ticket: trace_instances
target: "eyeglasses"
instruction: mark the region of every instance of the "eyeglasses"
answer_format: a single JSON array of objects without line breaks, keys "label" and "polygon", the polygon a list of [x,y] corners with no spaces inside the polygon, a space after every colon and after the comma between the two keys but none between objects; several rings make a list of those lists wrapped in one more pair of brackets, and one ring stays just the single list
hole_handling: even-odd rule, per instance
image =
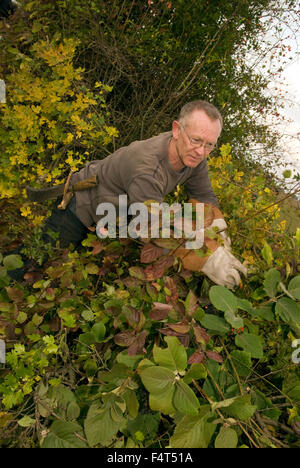
[{"label": "eyeglasses", "polygon": [[199,148],[203,147],[205,151],[205,152],[209,153],[214,149],[216,145],[211,143],[206,143],[201,139],[200,138],[196,139],[189,136],[182,125],[180,125],[181,128],[184,132],[188,138],[191,145],[192,146],[195,148]]}]

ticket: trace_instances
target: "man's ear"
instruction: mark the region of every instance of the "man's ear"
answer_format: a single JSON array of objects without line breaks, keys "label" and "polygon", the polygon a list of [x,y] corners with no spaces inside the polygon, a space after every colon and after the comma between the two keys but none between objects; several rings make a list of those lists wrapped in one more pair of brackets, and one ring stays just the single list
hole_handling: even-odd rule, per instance
[{"label": "man's ear", "polygon": [[176,140],[178,139],[180,131],[180,123],[178,121],[174,120],[172,124],[172,129],[173,139]]}]

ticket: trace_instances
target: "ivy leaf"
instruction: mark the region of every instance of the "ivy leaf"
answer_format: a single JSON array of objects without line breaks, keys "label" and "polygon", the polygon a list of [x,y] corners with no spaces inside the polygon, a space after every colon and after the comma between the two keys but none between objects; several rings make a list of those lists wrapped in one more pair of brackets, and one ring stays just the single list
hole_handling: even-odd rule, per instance
[{"label": "ivy leaf", "polygon": [[216,437],[215,444],[215,448],[236,448],[238,443],[238,438],[237,434],[235,430],[229,427],[225,427],[223,426],[220,430],[218,436]]},{"label": "ivy leaf", "polygon": [[187,354],[184,346],[180,344],[179,340],[173,336],[166,336],[165,340],[169,347],[163,349],[155,345],[154,346],[153,351],[153,355],[155,362],[161,366],[172,370],[173,371],[183,372],[186,368],[187,364]]},{"label": "ivy leaf", "polygon": [[180,380],[178,380],[175,385],[175,391],[173,400],[173,404],[177,410],[184,414],[192,416],[196,416],[200,407],[199,401],[195,394],[187,384]]},{"label": "ivy leaf", "polygon": [[236,335],[235,340],[236,347],[237,346],[243,348],[244,351],[248,352],[251,356],[253,358],[261,359],[263,356],[263,349],[261,341],[259,337],[253,334],[248,333],[244,332],[244,333],[240,335]]},{"label": "ivy leaf", "polygon": [[269,297],[272,298],[276,297],[277,289],[278,285],[281,280],[281,276],[279,270],[278,272],[275,268],[271,268],[265,275],[265,279],[263,283],[264,288]]}]

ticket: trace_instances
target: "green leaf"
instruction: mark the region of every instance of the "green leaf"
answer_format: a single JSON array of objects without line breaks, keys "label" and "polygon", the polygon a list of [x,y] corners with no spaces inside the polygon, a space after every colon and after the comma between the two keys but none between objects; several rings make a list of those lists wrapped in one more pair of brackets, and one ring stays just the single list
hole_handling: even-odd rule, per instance
[{"label": "green leaf", "polygon": [[24,427],[28,427],[36,423],[36,420],[28,416],[24,416],[19,420],[18,421],[19,426]]},{"label": "green leaf", "polygon": [[276,304],[275,309],[276,312],[284,322],[293,323],[300,325],[300,305],[294,301],[289,298],[285,297],[281,298],[280,298]]},{"label": "green leaf", "polygon": [[230,311],[226,311],[224,315],[228,323],[234,328],[240,328],[244,327],[244,323],[242,318],[240,316],[236,316],[235,314]]},{"label": "green leaf", "polygon": [[274,321],[275,319],[271,304],[256,308],[258,309],[254,309],[253,307],[251,314],[254,317],[259,317],[267,321]]},{"label": "green leaf", "polygon": [[245,351],[235,350],[231,351],[231,356],[232,360],[237,372],[240,377],[247,377],[251,371],[252,364],[251,359],[251,354]]},{"label": "green leaf", "polygon": [[156,394],[160,394],[164,392],[171,388],[174,382],[175,376],[174,372],[167,368],[155,366],[151,366],[141,371],[140,376],[143,383],[147,390],[151,393]]},{"label": "green leaf", "polygon": [[295,277],[289,282],[288,289],[288,291],[291,293],[294,298],[300,300],[300,275],[299,275]]},{"label": "green leaf", "polygon": [[98,265],[93,263],[90,263],[85,266],[85,271],[89,274],[93,275],[97,275],[99,271],[99,267]]},{"label": "green leaf", "polygon": [[265,275],[265,279],[263,283],[264,288],[269,297],[272,298],[276,297],[277,289],[278,285],[281,280],[281,276],[279,270],[278,272],[275,268],[271,268]]},{"label": "green leaf", "polygon": [[268,266],[271,266],[273,261],[273,257],[272,250],[270,246],[266,241],[262,250],[262,255],[265,261],[267,262]]},{"label": "green leaf", "polygon": [[90,447],[93,447],[99,444],[106,446],[114,438],[118,431],[120,426],[121,422],[117,422],[113,420],[111,416],[110,407],[99,407],[99,403],[93,403],[90,407],[86,418],[84,422],[84,427],[87,440]]},{"label": "green leaf", "polygon": [[95,338],[95,342],[99,343],[103,341],[104,337],[105,337],[106,329],[105,325],[102,322],[98,322],[92,326],[91,332],[92,332]]},{"label": "green leaf", "polygon": [[216,437],[215,444],[215,448],[236,448],[238,443],[238,438],[237,434],[235,430],[229,427],[222,427],[219,432],[218,436]]},{"label": "green leaf", "polygon": [[227,333],[231,330],[229,326],[224,319],[215,315],[209,314],[205,314],[205,315],[200,321],[201,325],[207,329],[214,331],[212,332],[217,332],[222,335]]},{"label": "green leaf", "polygon": [[173,404],[177,410],[184,414],[192,416],[196,416],[198,414],[198,410],[200,406],[199,402],[195,394],[187,384],[180,380],[177,380],[175,387],[175,392],[173,400]]},{"label": "green leaf", "polygon": [[170,440],[170,444],[171,448],[207,448],[216,429],[216,424],[213,424],[207,421],[212,416],[209,405],[202,405],[199,411],[199,415],[195,416],[184,416],[179,422],[175,429],[174,433]]},{"label": "green leaf", "polygon": [[133,418],[136,418],[138,415],[139,403],[137,399],[136,394],[134,391],[129,389],[125,392],[124,397],[129,415]]},{"label": "green leaf", "polygon": [[226,288],[222,286],[214,286],[210,288],[209,295],[211,301],[214,306],[219,310],[223,311],[225,314],[225,318],[228,323],[234,328],[240,328],[244,326],[243,321],[241,317],[234,315],[237,311],[238,307],[238,302],[236,296],[230,291]]},{"label": "green leaf", "polygon": [[150,393],[149,398],[149,404],[150,408],[154,411],[158,411],[164,414],[174,414],[176,411],[173,405],[173,399],[175,390],[175,386],[173,385],[168,388],[162,393],[156,394]]},{"label": "green leaf", "polygon": [[202,363],[195,363],[197,364],[192,364],[190,368],[186,374],[185,373],[184,379],[183,379],[186,384],[191,384],[192,380],[196,380],[205,379],[207,376],[207,371],[205,367]]},{"label": "green leaf", "polygon": [[259,337],[255,335],[248,333],[244,332],[244,333],[240,335],[236,335],[235,340],[236,347],[237,346],[243,348],[246,352],[250,354],[252,358],[256,358],[259,359],[263,357],[263,349],[261,341]]},{"label": "green leaf", "polygon": [[296,231],[296,233],[294,237],[296,241],[297,246],[300,248],[300,228],[298,227]]},{"label": "green leaf", "polygon": [[42,443],[41,448],[87,448],[86,442],[79,437],[84,438],[82,427],[78,424],[73,422],[68,422],[57,420],[52,423],[50,427],[50,431]]},{"label": "green leaf", "polygon": [[68,420],[71,420],[69,421],[75,420],[79,417],[80,413],[80,408],[78,404],[74,401],[71,401],[68,406],[67,409],[66,415]]},{"label": "green leaf", "polygon": [[237,299],[233,293],[226,288],[222,286],[212,286],[209,292],[209,296],[212,304],[219,310],[224,312],[229,311],[234,314],[237,310],[238,306]]},{"label": "green leaf", "polygon": [[223,408],[222,407],[222,412],[224,412],[228,415],[240,420],[245,421],[251,418],[256,410],[258,408],[257,407],[251,404],[251,399],[250,395],[247,395],[235,398],[235,400],[230,406]]},{"label": "green leaf", "polygon": [[287,169],[285,170],[284,170],[282,174],[284,178],[291,178],[292,172],[291,170]]},{"label": "green leaf", "polygon": [[16,255],[12,254],[5,257],[4,256],[3,263],[4,267],[9,271],[10,270],[21,268],[24,264],[20,255]]},{"label": "green leaf", "polygon": [[186,369],[187,363],[187,354],[184,346],[180,344],[179,340],[174,336],[168,336],[164,338],[168,345],[169,348],[163,349],[154,345],[153,351],[153,355],[155,362],[163,367],[173,370],[177,370],[178,372],[182,372]]}]

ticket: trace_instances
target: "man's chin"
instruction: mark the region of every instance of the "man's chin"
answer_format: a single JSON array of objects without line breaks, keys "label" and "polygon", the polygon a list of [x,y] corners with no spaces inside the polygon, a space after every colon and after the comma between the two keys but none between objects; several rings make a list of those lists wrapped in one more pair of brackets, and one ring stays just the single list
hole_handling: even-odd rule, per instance
[{"label": "man's chin", "polygon": [[204,159],[192,158],[191,158],[186,162],[186,166],[192,168],[194,168],[198,166]]}]

